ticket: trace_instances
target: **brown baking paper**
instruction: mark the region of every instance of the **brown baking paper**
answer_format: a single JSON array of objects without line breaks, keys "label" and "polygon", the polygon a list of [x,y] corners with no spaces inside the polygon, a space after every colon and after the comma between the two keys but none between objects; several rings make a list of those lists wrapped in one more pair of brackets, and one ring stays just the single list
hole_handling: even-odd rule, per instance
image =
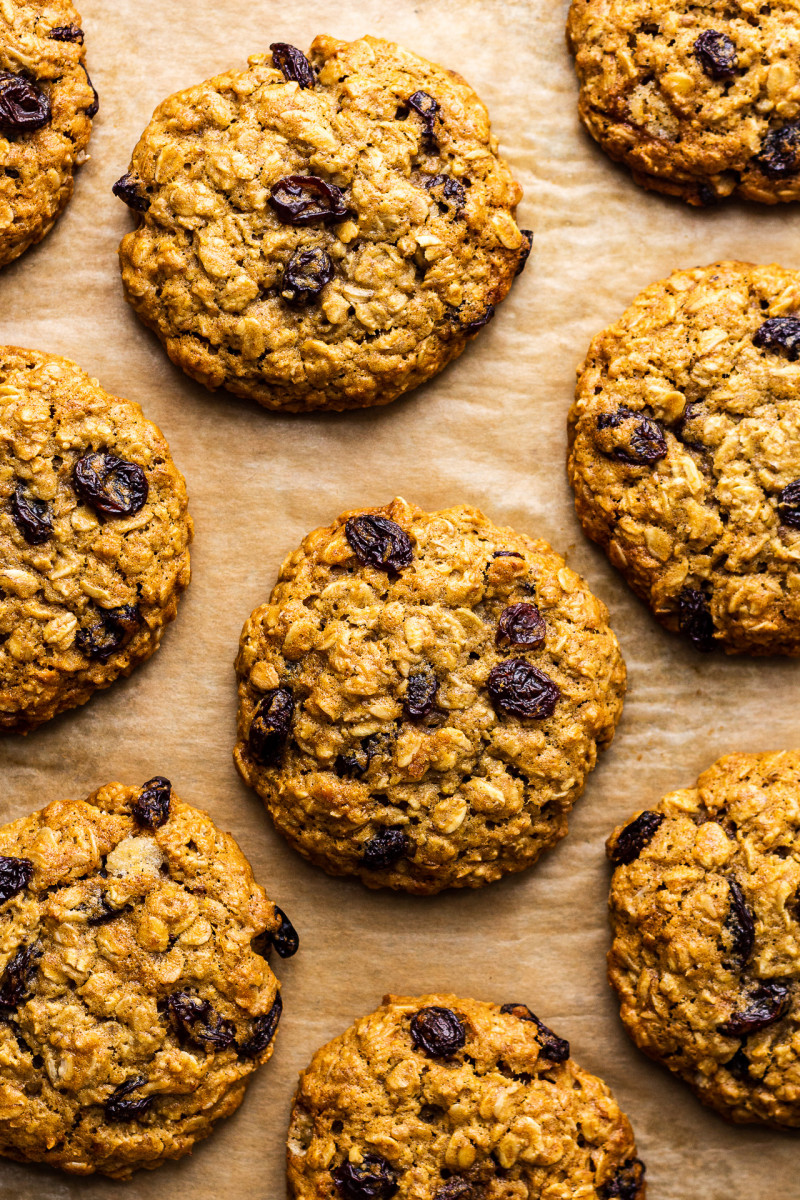
[{"label": "brown baking paper", "polygon": [[[615,824],[672,788],[689,785],[720,753],[800,746],[797,663],[700,657],[657,626],[578,527],[565,477],[565,421],[577,366],[593,334],[615,318],[643,287],[673,270],[729,256],[800,267],[796,210],[734,205],[703,212],[641,191],[588,140],[577,123],[575,82],[563,35],[568,0],[355,0],[299,0],[282,5],[239,0],[82,0],[89,68],[102,100],[90,148],[71,206],[52,235],[0,276],[0,340],[64,354],[95,374],[108,390],[135,399],[163,429],[188,483],[196,529],[192,583],[159,653],[132,677],[31,735],[0,741],[3,822],[64,796],[82,796],[113,778],[134,783],[165,774],[183,799],[208,810],[241,844],[270,896],[286,909],[301,933],[301,953],[278,967],[286,1005],[274,1057],[252,1082],[242,1108],[188,1158],[123,1183],[70,1177],[45,1169],[0,1162],[0,1200],[68,1200],[192,1195],[193,1200],[279,1200],[285,1195],[284,1140],[294,1081],[317,1047],[378,1003],[384,993],[444,990],[501,1002],[522,1000],[571,1043],[576,1060],[608,1081],[634,1125],[653,1200],[791,1200],[799,1195],[797,1137],[754,1127],[733,1127],[702,1107],[686,1087],[639,1053],[624,1034],[605,978],[607,869],[602,843]],[[343,415],[279,417],[221,392],[213,396],[183,377],[124,303],[115,251],[131,217],[110,193],[155,105],[168,94],[235,65],[278,39],[306,47],[320,31],[348,39],[371,31],[462,72],[488,104],[500,144],[525,189],[519,224],[536,229],[532,260],[492,324],[438,379],[385,409]],[[351,506],[383,504],[397,493],[429,509],[468,501],[500,522],[548,539],[608,603],[629,666],[629,694],[621,726],[573,814],[569,836],[529,872],[481,890],[424,899],[369,892],[353,881],[329,878],[288,849],[232,766],[236,691],[232,664],[243,620],[270,590],[282,559],[309,530]]]}]

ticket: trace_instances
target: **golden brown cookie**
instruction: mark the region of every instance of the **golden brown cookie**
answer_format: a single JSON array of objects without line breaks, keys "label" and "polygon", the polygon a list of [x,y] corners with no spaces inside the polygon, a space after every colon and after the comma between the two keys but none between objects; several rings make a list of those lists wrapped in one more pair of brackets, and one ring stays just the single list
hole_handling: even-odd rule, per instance
[{"label": "golden brown cookie", "polygon": [[272,43],[271,52],[252,56],[245,71],[233,70],[172,96],[160,105],[134,151],[130,170],[113,189],[138,215],[138,227],[121,242],[120,257],[126,296],[144,322],[159,335],[173,361],[200,383],[254,399],[267,408],[289,410],[342,409],[385,404],[439,372],[492,317],[530,251],[530,235],[519,231],[513,214],[523,193],[498,153],[485,106],[460,76],[387,41],[368,37],[349,43],[320,35],[306,56],[288,44]]},{"label": "golden brown cookie", "polygon": [[644,1165],[638,1160],[631,1125],[602,1081],[581,1069],[570,1057],[569,1044],[551,1032],[523,1003],[497,1005],[448,995],[385,997],[383,1005],[318,1051],[301,1078],[292,1113],[288,1144],[289,1180],[294,1200],[390,1200],[524,1200],[538,1196],[556,1200],[645,1200]]},{"label": "golden brown cookie", "polygon": [[244,779],[260,794],[277,827],[296,849],[332,874],[356,874],[367,884],[430,894],[448,886],[477,887],[528,866],[567,832],[567,817],[602,749],[611,742],[622,708],[626,670],[604,606],[545,542],[496,526],[477,510],[461,506],[429,514],[398,498],[387,507],[346,512],[329,527],[315,530],[286,561],[269,601],[255,610],[243,629],[237,665],[240,705],[235,761]]},{"label": "golden brown cookie", "polygon": [[610,901],[614,942],[609,955],[609,977],[618,994],[623,1022],[637,1046],[689,1083],[702,1101],[733,1121],[800,1127],[800,907],[800,752],[762,754],[735,754],[721,759],[701,775],[695,787],[672,792],[610,837],[607,852],[615,866]]},{"label": "golden brown cookie", "polygon": [[76,364],[52,354],[0,346],[0,731],[26,732],[67,708],[84,703],[96,689],[103,688],[157,651],[165,627],[175,616],[179,597],[189,581],[189,545],[192,534],[185,485],[159,429],[145,418],[138,404],[112,396]]},{"label": "golden brown cookie", "polygon": [[248,1076],[270,1057],[282,1006],[278,984],[264,957],[273,945],[284,958],[297,949],[297,935],[283,913],[270,902],[232,836],[217,829],[208,815],[179,801],[167,780],[156,776],[139,789],[112,782],[83,801],[64,800],[0,828],[0,1154],[19,1161],[40,1162],[79,1174],[100,1172],[118,1179],[184,1155],[242,1102]]}]

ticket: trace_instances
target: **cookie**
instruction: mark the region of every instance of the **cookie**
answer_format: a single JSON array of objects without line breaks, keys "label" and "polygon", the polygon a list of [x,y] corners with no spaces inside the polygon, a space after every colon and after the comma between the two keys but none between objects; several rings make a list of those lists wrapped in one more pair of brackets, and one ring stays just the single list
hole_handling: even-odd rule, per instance
[{"label": "cookie", "polygon": [[708,205],[733,195],[767,204],[800,200],[800,12],[794,0],[773,0],[768,4],[730,4],[725,0],[706,0],[701,6],[688,0],[572,0],[567,33],[580,85],[579,113],[586,129],[612,159],[627,164],[640,186],[680,197],[694,205]]},{"label": "cookie", "polygon": [[0,1154],[19,1161],[46,1163],[80,1175],[101,1172],[116,1179],[184,1155],[242,1102],[248,1077],[271,1055],[282,1004],[277,981],[264,957],[273,946],[283,958],[297,950],[297,936],[284,914],[269,901],[233,837],[216,828],[208,815],[178,800],[166,778],[155,777],[139,789],[112,782],[84,800],[62,800],[0,829]]},{"label": "cookie", "polygon": [[65,208],[72,195],[74,170],[85,161],[93,118],[98,110],[98,98],[85,67],[84,33],[80,27],[80,17],[69,0],[5,0],[0,6],[0,268],[45,237]]},{"label": "cookie", "polygon": [[59,356],[13,347],[0,347],[0,731],[26,732],[64,710],[80,704],[157,651],[166,624],[174,618],[179,597],[189,581],[189,545],[192,534],[185,485],[159,429],[145,418],[138,404],[110,395],[79,366]]},{"label": "cookie", "polygon": [[485,107],[462,77],[385,40],[367,37],[348,43],[321,35],[306,56],[283,42],[251,58],[245,71],[233,70],[172,96],[158,107],[114,192],[137,213],[138,227],[121,242],[120,257],[125,294],[141,318],[162,340],[171,359],[198,382],[255,400],[270,410],[346,409],[385,404],[438,373],[492,317],[530,251],[530,234],[519,231],[513,214],[523,192],[498,154]]},{"label": "cookie", "polygon": [[643,291],[619,321],[594,339],[579,376],[570,422],[569,472],[580,522],[663,625],[684,635],[700,651],[719,645],[729,653],[797,655],[800,644],[800,272],[734,261],[677,273]]},{"label": "cookie", "polygon": [[268,602],[255,610],[244,626],[237,663],[240,704],[235,762],[244,779],[258,792],[277,827],[295,849],[332,874],[356,874],[370,887],[384,886],[424,894],[450,887],[477,887],[528,866],[567,832],[567,819],[598,753],[611,742],[622,708],[626,670],[604,606],[546,543],[495,525],[475,509],[462,506],[431,514],[397,498],[387,507],[346,512],[329,527],[317,529],[287,558]]},{"label": "cookie", "polygon": [[314,1200],[321,1196],[345,1200],[500,1200],[533,1197],[644,1200],[644,1166],[637,1157],[631,1126],[603,1081],[581,1069],[570,1057],[569,1043],[553,1034],[523,1003],[499,1005],[447,995],[416,997],[386,996],[382,1006],[319,1050],[301,1077],[292,1112],[288,1143],[289,1182],[294,1200]]},{"label": "cookie", "polygon": [[613,945],[609,955],[609,977],[619,996],[622,1020],[636,1045],[687,1082],[704,1102],[732,1121],[800,1127],[800,1048],[797,1035],[800,999],[800,751],[760,754],[734,754],[721,759],[700,776],[695,787],[674,791],[611,836],[607,853],[615,865],[610,900]]}]

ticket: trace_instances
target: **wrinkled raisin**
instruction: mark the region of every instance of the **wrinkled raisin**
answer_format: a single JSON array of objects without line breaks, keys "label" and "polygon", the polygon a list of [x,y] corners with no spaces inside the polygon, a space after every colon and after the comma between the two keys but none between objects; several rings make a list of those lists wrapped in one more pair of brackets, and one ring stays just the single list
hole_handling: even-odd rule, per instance
[{"label": "wrinkled raisin", "polygon": [[23,76],[0,70],[0,132],[11,136],[32,132],[42,127],[51,120],[51,105],[45,93],[36,85]]},{"label": "wrinkled raisin", "polygon": [[106,661],[117,651],[125,647],[134,635],[142,620],[137,605],[126,605],[111,609],[97,610],[98,619],[92,626],[78,630],[75,637],[75,647],[88,658],[100,661]]},{"label": "wrinkled raisin", "polygon": [[777,500],[777,507],[780,520],[784,525],[794,528],[800,528],[800,478],[787,485],[779,494]]},{"label": "wrinkled raisin", "polygon": [[515,551],[501,550],[493,552],[492,558],[506,557],[510,557],[522,559],[524,556],[520,553]]},{"label": "wrinkled raisin", "polygon": [[82,65],[87,84],[92,91],[93,95],[93,101],[85,110],[86,115],[90,118],[94,118],[97,114],[99,110],[99,96],[97,91],[93,84],[86,67]]},{"label": "wrinkled raisin", "polygon": [[52,534],[52,517],[47,502],[33,498],[26,491],[23,484],[18,484],[10,502],[10,509],[14,522],[25,541],[32,545],[41,545],[48,541]]},{"label": "wrinkled raisin", "polygon": [[286,959],[296,954],[299,948],[299,936],[294,926],[282,909],[275,905],[274,911],[280,922],[277,930],[270,935],[270,939],[280,957]]},{"label": "wrinkled raisin", "polygon": [[760,985],[750,998],[750,1002],[745,1008],[733,1012],[728,1020],[717,1027],[720,1034],[727,1037],[744,1037],[764,1029],[781,1018],[791,1005],[791,993],[787,984],[779,981],[766,981]]},{"label": "wrinkled raisin", "polygon": [[542,646],[546,635],[546,624],[536,606],[530,603],[520,602],[507,607],[499,618],[496,636],[497,645],[505,643],[532,648]]},{"label": "wrinkled raisin", "polygon": [[149,488],[143,468],[137,464],[119,458],[107,452],[90,451],[75,463],[73,478],[75,489],[81,500],[90,505],[103,516],[112,517],[130,516],[140,512],[147,500]]},{"label": "wrinkled raisin", "polygon": [[354,748],[348,753],[337,755],[334,764],[334,769],[339,778],[363,778],[377,749],[377,739],[373,736],[362,741],[360,745]]},{"label": "wrinkled raisin", "polygon": [[420,719],[429,714],[434,705],[439,686],[438,679],[431,673],[421,673],[409,677],[405,696],[403,702],[404,715],[411,719]]},{"label": "wrinkled raisin", "polygon": [[662,429],[656,420],[622,407],[613,413],[601,413],[595,418],[598,432],[615,431],[598,440],[602,453],[628,465],[639,466],[652,465],[665,457],[668,452],[667,442]]},{"label": "wrinkled raisin", "polygon": [[487,688],[494,707],[498,712],[519,717],[539,720],[552,716],[560,696],[560,689],[546,674],[522,659],[511,658],[496,664],[490,672],[487,681]]},{"label": "wrinkled raisin", "polygon": [[387,827],[382,829],[364,844],[360,860],[360,864],[368,870],[387,870],[403,857],[409,857],[412,849],[412,844],[408,836],[402,828],[396,827]]},{"label": "wrinkled raisin", "polygon": [[84,32],[81,27],[71,25],[53,28],[47,36],[51,40],[84,44]]},{"label": "wrinkled raisin", "polygon": [[800,355],[800,318],[792,316],[770,318],[760,327],[753,337],[753,342],[755,346],[773,351],[785,350],[787,357],[790,361],[796,361]]},{"label": "wrinkled raisin", "polygon": [[570,1047],[569,1042],[555,1035],[551,1029],[538,1019],[526,1005],[519,1003],[508,1003],[501,1006],[501,1012],[512,1015],[521,1020],[532,1022],[536,1027],[541,1046],[541,1057],[555,1063],[561,1063],[567,1060],[570,1054]]},{"label": "wrinkled raisin", "polygon": [[137,1119],[147,1111],[152,1103],[154,1096],[148,1096],[134,1100],[127,1098],[131,1093],[148,1082],[145,1076],[136,1076],[126,1081],[118,1087],[105,1102],[104,1109],[106,1117],[112,1121],[125,1121]]},{"label": "wrinkled raisin", "polygon": [[314,72],[308,60],[300,50],[288,43],[277,42],[270,45],[272,53],[273,65],[282,72],[286,80],[298,83],[301,89],[314,87],[316,80]]},{"label": "wrinkled raisin", "polygon": [[638,1200],[644,1193],[645,1166],[639,1159],[630,1159],[620,1166],[613,1178],[601,1185],[599,1193],[603,1200]]},{"label": "wrinkled raisin", "polygon": [[291,690],[284,685],[265,693],[257,708],[251,724],[248,736],[248,747],[255,760],[264,766],[275,765],[289,736],[294,715],[295,703]]},{"label": "wrinkled raisin", "polygon": [[333,278],[333,264],[327,252],[318,246],[295,251],[285,269],[280,289],[282,298],[291,305],[300,306],[311,303],[319,297],[323,289]]},{"label": "wrinkled raisin", "polygon": [[171,799],[171,784],[169,780],[163,777],[155,777],[144,784],[132,808],[132,813],[136,821],[141,825],[152,830],[165,824],[169,818]]},{"label": "wrinkled raisin", "polygon": [[283,1008],[281,996],[278,994],[269,1012],[254,1019],[250,1037],[239,1046],[239,1054],[246,1058],[256,1058],[264,1051],[273,1039],[279,1023]]},{"label": "wrinkled raisin", "polygon": [[28,987],[28,983],[35,970],[36,963],[41,955],[34,945],[21,946],[8,962],[0,979],[0,1008],[15,1009],[22,1002]]},{"label": "wrinkled raisin", "polygon": [[128,172],[115,182],[112,187],[112,193],[134,211],[143,212],[148,210],[151,202],[141,179],[133,172]]},{"label": "wrinkled raisin", "polygon": [[664,814],[650,810],[646,810],[626,826],[622,830],[614,843],[608,850],[608,856],[611,862],[616,865],[625,865],[634,861],[649,843],[664,820]]},{"label": "wrinkled raisin", "polygon": [[709,599],[702,591],[684,586],[679,596],[678,624],[680,632],[688,638],[696,650],[708,653],[714,646],[714,624],[709,608]]},{"label": "wrinkled raisin", "polygon": [[732,1057],[732,1058],[723,1064],[726,1068],[739,1082],[746,1083],[752,1083],[752,1077],[750,1071],[750,1062],[741,1045]]},{"label": "wrinkled raisin", "polygon": [[452,1010],[438,1006],[431,1006],[420,1009],[411,1020],[410,1027],[411,1038],[415,1048],[422,1050],[427,1056],[434,1058],[450,1058],[466,1044],[466,1030],[461,1020]]},{"label": "wrinkled raisin", "polygon": [[426,190],[433,192],[438,192],[442,202],[459,213],[464,209],[466,202],[466,189],[460,181],[451,176],[438,174],[424,176],[422,182]]},{"label": "wrinkled raisin", "polygon": [[489,304],[482,314],[476,318],[468,322],[460,324],[460,331],[465,334],[470,335],[476,333],[490,322],[495,315],[495,305]]},{"label": "wrinkled raisin", "polygon": [[33,878],[34,870],[33,863],[27,859],[0,855],[0,906],[25,889]]},{"label": "wrinkled raisin", "polygon": [[226,1049],[234,1044],[236,1031],[234,1024],[216,1013],[209,1002],[186,992],[179,992],[169,996],[167,1003],[170,1019],[180,1041],[218,1049]]},{"label": "wrinkled raisin", "polygon": [[398,1184],[390,1165],[382,1157],[370,1154],[362,1155],[361,1164],[346,1162],[331,1172],[333,1181],[340,1195],[346,1200],[390,1200],[398,1190]]},{"label": "wrinkled raisin", "polygon": [[526,265],[532,250],[533,235],[533,231],[528,229],[519,230],[525,239],[520,249],[520,256],[515,273],[515,277],[519,276],[523,271]]},{"label": "wrinkled raisin", "polygon": [[306,225],[319,222],[332,223],[342,220],[348,213],[343,194],[339,188],[315,176],[285,176],[271,187],[269,203],[283,224]]},{"label": "wrinkled raisin", "polygon": [[788,124],[783,127],[771,130],[764,139],[759,153],[755,160],[763,173],[770,179],[781,180],[793,177],[800,171],[800,124]]},{"label": "wrinkled raisin", "polygon": [[423,123],[423,140],[435,145],[437,141],[435,130],[436,120],[440,112],[438,102],[426,92],[420,90],[411,95],[407,102],[410,107],[421,116]]},{"label": "wrinkled raisin", "polygon": [[742,968],[747,964],[753,953],[755,941],[755,924],[752,912],[746,902],[742,889],[735,879],[729,879],[729,911],[725,923],[731,934],[733,956]]},{"label": "wrinkled raisin", "polygon": [[413,558],[411,541],[407,533],[394,521],[379,515],[366,514],[347,519],[345,526],[345,536],[361,565],[374,567],[394,576],[411,564]]},{"label": "wrinkled raisin", "polygon": [[694,53],[706,75],[715,80],[719,81],[736,77],[738,66],[738,57],[735,44],[726,34],[713,30],[705,30],[694,43]]}]

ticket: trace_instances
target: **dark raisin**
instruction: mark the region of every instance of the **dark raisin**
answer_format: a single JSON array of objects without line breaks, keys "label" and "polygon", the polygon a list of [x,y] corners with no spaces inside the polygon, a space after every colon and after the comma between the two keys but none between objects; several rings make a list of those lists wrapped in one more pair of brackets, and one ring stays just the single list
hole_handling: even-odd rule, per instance
[{"label": "dark raisin", "polygon": [[780,520],[784,525],[794,528],[800,528],[800,478],[788,484],[779,494],[777,500],[777,507]]},{"label": "dark raisin", "polygon": [[334,223],[343,219],[348,214],[343,194],[339,188],[315,176],[285,176],[271,187],[269,203],[283,224],[306,225],[314,223]]},{"label": "dark raisin", "polygon": [[90,118],[94,118],[97,114],[99,110],[99,96],[97,91],[93,84],[91,79],[84,65],[83,68],[87,83],[93,94],[93,101],[85,110],[86,115]]},{"label": "dark raisin", "polygon": [[411,95],[407,102],[410,107],[422,117],[423,125],[423,140],[436,146],[437,140],[435,130],[436,121],[440,111],[438,102],[426,92],[420,90]]},{"label": "dark raisin", "polygon": [[278,994],[269,1012],[264,1015],[254,1019],[250,1037],[239,1046],[239,1054],[246,1058],[256,1058],[264,1051],[273,1039],[279,1023],[283,1008],[281,996]]},{"label": "dark raisin", "polygon": [[439,686],[438,679],[431,673],[421,673],[409,677],[406,692],[403,701],[403,708],[405,716],[410,719],[419,719],[429,715],[434,705]]},{"label": "dark raisin", "polygon": [[26,888],[33,877],[34,871],[33,863],[28,859],[0,855],[0,906]]},{"label": "dark raisin", "polygon": [[217,1049],[226,1049],[234,1044],[236,1031],[234,1023],[217,1014],[209,1002],[186,992],[179,992],[169,996],[167,1003],[170,1019],[180,1041]]},{"label": "dark raisin", "polygon": [[309,304],[319,297],[323,289],[331,280],[334,274],[332,261],[326,251],[319,247],[296,250],[285,269],[280,289],[282,298],[292,305],[299,306]]},{"label": "dark raisin", "polygon": [[546,674],[522,659],[511,658],[496,664],[490,672],[487,681],[487,688],[494,707],[499,713],[540,720],[552,716],[560,696],[560,689]]},{"label": "dark raisin", "polygon": [[38,130],[51,120],[51,104],[44,92],[36,85],[21,75],[0,70],[0,132],[7,135],[21,135]]},{"label": "dark raisin", "polygon": [[144,212],[148,210],[151,202],[141,179],[133,172],[128,172],[115,182],[112,187],[113,194],[120,199],[131,209],[138,212]]},{"label": "dark raisin", "polygon": [[652,465],[665,457],[668,452],[667,442],[662,429],[656,420],[622,407],[613,413],[602,413],[596,417],[596,425],[599,432],[615,431],[599,439],[601,452],[607,456],[629,465],[639,466]]},{"label": "dark raisin", "polygon": [[149,488],[145,474],[141,466],[101,451],[90,451],[75,463],[73,481],[78,496],[102,515],[109,517],[131,516],[139,512],[146,504]]},{"label": "dark raisin", "polygon": [[387,827],[382,829],[364,844],[359,864],[369,870],[387,870],[403,857],[409,857],[413,847],[410,839],[403,829],[399,827]]},{"label": "dark raisin", "polygon": [[127,1098],[131,1093],[148,1082],[145,1076],[136,1076],[126,1081],[117,1088],[106,1101],[104,1107],[106,1117],[113,1121],[121,1121],[136,1120],[148,1110],[153,1100],[153,1095],[134,1100]]},{"label": "dark raisin", "polygon": [[450,176],[438,174],[424,176],[422,182],[426,190],[440,194],[443,203],[454,209],[456,213],[460,213],[464,208],[466,203],[466,189],[460,181]]},{"label": "dark raisin", "polygon": [[377,739],[373,737],[364,740],[359,746],[354,748],[349,753],[337,755],[334,764],[334,769],[339,778],[363,778],[377,749]]},{"label": "dark raisin", "polygon": [[600,1185],[599,1196],[604,1200],[637,1200],[644,1195],[645,1165],[638,1159],[630,1159],[620,1166],[613,1178]]},{"label": "dark raisin", "polygon": [[144,827],[152,830],[165,824],[169,818],[171,799],[171,784],[169,780],[163,777],[155,777],[144,784],[132,808],[132,814],[137,822]]},{"label": "dark raisin", "polygon": [[541,1057],[555,1063],[561,1063],[567,1060],[570,1054],[570,1046],[568,1041],[557,1036],[542,1022],[538,1019],[526,1005],[519,1003],[508,1003],[501,1006],[501,1012],[513,1015],[521,1020],[532,1022],[536,1026],[541,1046]]},{"label": "dark raisin", "polygon": [[723,1064],[726,1068],[739,1082],[746,1083],[752,1083],[752,1077],[750,1071],[750,1062],[741,1045],[732,1057],[732,1058]]},{"label": "dark raisin", "polygon": [[520,602],[506,608],[499,618],[496,636],[497,645],[505,643],[532,648],[542,646],[546,635],[546,624],[536,606],[530,603]]},{"label": "dark raisin", "polygon": [[516,271],[514,276],[519,276],[523,271],[529,258],[532,249],[533,235],[533,231],[528,229],[522,229],[521,232],[525,240],[520,250],[520,255]]},{"label": "dark raisin", "polygon": [[23,484],[18,484],[10,502],[10,509],[14,522],[25,541],[32,545],[41,545],[48,541],[52,534],[52,518],[48,504],[44,501],[33,498],[26,491]]},{"label": "dark raisin", "polygon": [[101,905],[101,910],[99,914],[87,918],[87,926],[93,927],[106,924],[127,912],[132,910],[132,905],[128,904],[115,909],[109,905],[106,895],[102,895],[98,898]]},{"label": "dark raisin", "polygon": [[57,27],[52,29],[48,35],[48,39],[64,42],[71,42],[80,44],[84,44],[84,32],[81,27],[71,25]]},{"label": "dark raisin", "polygon": [[411,1020],[410,1027],[411,1038],[415,1048],[422,1050],[427,1056],[434,1058],[450,1058],[466,1044],[466,1030],[461,1020],[452,1010],[438,1006],[431,1006],[420,1009]]},{"label": "dark raisin", "polygon": [[781,180],[793,177],[800,171],[800,124],[788,124],[783,127],[771,130],[764,139],[759,153],[755,160],[763,173],[772,180]]},{"label": "dark raisin", "polygon": [[729,879],[729,911],[725,923],[731,934],[733,956],[741,968],[747,964],[753,953],[755,941],[755,925],[753,915],[745,899],[742,889],[735,879]]},{"label": "dark raisin", "polygon": [[607,853],[611,862],[616,865],[625,865],[633,862],[652,839],[664,820],[664,814],[650,810],[646,810],[626,826],[622,830],[613,845],[609,847]]},{"label": "dark raisin", "polygon": [[490,322],[495,315],[495,309],[494,305],[489,304],[483,313],[478,317],[468,322],[460,324],[460,331],[468,335],[476,333]]},{"label": "dark raisin", "polygon": [[738,66],[738,57],[735,44],[726,34],[713,30],[705,30],[694,43],[694,53],[706,75],[715,80],[724,80],[736,77]]},{"label": "dark raisin", "polygon": [[134,635],[142,620],[137,605],[127,605],[116,608],[97,610],[98,618],[95,624],[77,631],[75,638],[75,647],[87,657],[99,661],[106,661],[117,651],[125,647]]},{"label": "dark raisin", "polygon": [[286,80],[298,83],[301,89],[315,86],[316,78],[314,72],[308,60],[300,50],[288,43],[277,42],[270,45],[274,66],[281,71]]},{"label": "dark raisin", "polygon": [[280,957],[286,959],[296,954],[299,948],[299,936],[294,926],[282,909],[275,905],[275,914],[278,918],[280,923],[278,929],[270,935],[271,941]]},{"label": "dark raisin", "polygon": [[265,766],[274,765],[278,760],[290,733],[295,707],[295,703],[291,690],[284,685],[265,693],[257,708],[248,732],[248,747],[256,761]]},{"label": "dark raisin", "polygon": [[504,557],[523,558],[522,554],[518,552],[505,550],[494,551],[492,557],[495,558]]},{"label": "dark raisin", "polygon": [[340,1195],[346,1200],[389,1200],[398,1190],[398,1184],[391,1168],[387,1161],[377,1155],[365,1154],[360,1164],[345,1162],[331,1172],[333,1181]]},{"label": "dark raisin", "polygon": [[379,515],[365,514],[348,519],[345,525],[345,535],[357,558],[362,565],[374,567],[394,576],[411,564],[413,556],[411,540],[406,532],[392,520]]},{"label": "dark raisin", "polygon": [[21,946],[8,962],[0,979],[0,1008],[15,1009],[22,1001],[27,990],[28,983],[35,970],[36,963],[41,955],[34,945]]},{"label": "dark raisin", "polygon": [[795,362],[800,356],[800,318],[793,316],[772,318],[768,319],[753,336],[753,342],[755,346],[772,351],[785,351],[788,359]]},{"label": "dark raisin", "polygon": [[745,1008],[733,1012],[728,1020],[717,1027],[720,1034],[727,1037],[744,1037],[761,1030],[776,1022],[785,1014],[791,1004],[791,993],[787,984],[779,981],[768,981],[761,984],[750,998],[750,1002]]},{"label": "dark raisin", "polygon": [[714,626],[709,607],[708,597],[702,591],[684,586],[679,596],[678,624],[680,632],[688,638],[696,650],[708,653],[714,646]]}]

